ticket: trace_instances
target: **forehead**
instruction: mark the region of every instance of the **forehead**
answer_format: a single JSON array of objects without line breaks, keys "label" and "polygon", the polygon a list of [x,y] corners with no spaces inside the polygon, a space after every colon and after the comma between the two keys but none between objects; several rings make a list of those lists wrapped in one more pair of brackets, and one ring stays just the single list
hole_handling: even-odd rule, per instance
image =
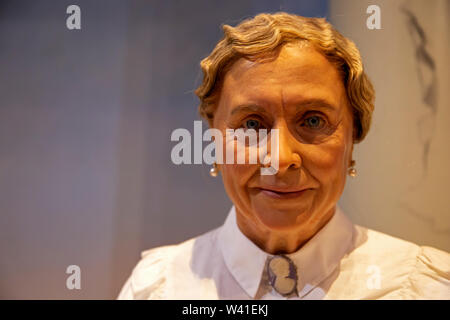
[{"label": "forehead", "polygon": [[222,99],[233,104],[245,103],[249,100],[259,104],[269,103],[273,105],[275,101],[287,105],[309,99],[322,99],[337,106],[341,105],[342,99],[345,94],[345,89],[339,73],[333,64],[326,59],[323,55],[310,46],[295,43],[285,45],[280,49],[276,58],[266,61],[252,61],[242,58],[235,62],[225,76],[222,91]]}]

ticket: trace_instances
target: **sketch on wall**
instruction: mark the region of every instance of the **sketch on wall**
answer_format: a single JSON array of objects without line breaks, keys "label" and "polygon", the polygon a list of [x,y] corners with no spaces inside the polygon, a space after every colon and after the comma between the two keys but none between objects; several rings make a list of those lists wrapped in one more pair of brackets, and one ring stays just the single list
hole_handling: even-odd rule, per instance
[{"label": "sketch on wall", "polygon": [[414,0],[379,0],[381,29],[367,29],[366,24],[366,9],[374,3],[370,1],[343,0],[330,2],[330,17],[337,29],[355,42],[362,54],[365,68],[374,85],[376,93],[375,109],[371,130],[363,143],[355,146],[354,155],[359,176],[349,182],[339,203],[354,222],[423,245],[430,245],[446,250],[450,250],[450,198],[448,194],[450,175],[450,125],[450,76],[448,70],[450,59],[450,2],[445,0],[426,1]]},{"label": "sketch on wall", "polygon": [[[431,11],[421,7],[426,5],[415,1],[405,1],[399,9],[403,16],[403,20],[409,35],[410,45],[407,50],[410,55],[414,57],[416,77],[408,80],[417,82],[419,89],[418,95],[420,99],[412,107],[420,109],[418,120],[414,123],[415,129],[412,133],[411,139],[416,138],[421,149],[420,162],[415,168],[421,170],[420,174],[416,180],[408,186],[408,189],[400,201],[403,208],[429,226],[435,232],[443,233],[450,232],[450,226],[448,222],[448,213],[436,214],[430,213],[430,210],[442,210],[447,211],[450,207],[447,196],[437,201],[435,197],[442,193],[434,191],[445,189],[446,182],[438,180],[441,175],[432,173],[437,170],[445,174],[446,168],[438,168],[430,163],[430,158],[445,156],[441,146],[436,143],[435,135],[440,132],[436,129],[439,124],[437,120],[439,116],[445,117],[445,113],[441,115],[439,102],[443,103],[443,99],[439,99],[439,81],[435,55],[444,53],[439,51],[436,47],[439,43],[441,34],[445,34],[441,24],[433,22],[433,16],[426,13]],[[427,22],[433,25],[434,32],[428,32],[424,26]],[[447,219],[439,219],[439,217],[447,217]],[[442,204],[437,208],[435,204]]]}]

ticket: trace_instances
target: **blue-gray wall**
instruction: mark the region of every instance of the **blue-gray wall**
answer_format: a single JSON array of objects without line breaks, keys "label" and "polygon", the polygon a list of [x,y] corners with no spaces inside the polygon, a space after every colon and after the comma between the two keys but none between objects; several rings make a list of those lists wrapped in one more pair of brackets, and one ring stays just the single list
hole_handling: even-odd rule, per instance
[{"label": "blue-gray wall", "polygon": [[[259,12],[287,11],[307,16],[327,16],[327,1],[249,1],[121,1],[117,0],[67,1],[2,1],[0,5],[0,299],[43,299],[114,298],[139,257],[139,252],[150,247],[182,241],[218,226],[222,223],[231,205],[225,194],[220,179],[210,179],[206,165],[176,166],[170,162],[170,133],[176,128],[192,129],[197,116],[197,100],[193,92],[202,77],[198,63],[212,48],[221,35],[220,23],[234,24]],[[66,7],[74,3],[81,7],[82,29],[70,31],[66,27]],[[81,267],[81,290],[67,290],[66,285],[66,267],[73,264]]]}]

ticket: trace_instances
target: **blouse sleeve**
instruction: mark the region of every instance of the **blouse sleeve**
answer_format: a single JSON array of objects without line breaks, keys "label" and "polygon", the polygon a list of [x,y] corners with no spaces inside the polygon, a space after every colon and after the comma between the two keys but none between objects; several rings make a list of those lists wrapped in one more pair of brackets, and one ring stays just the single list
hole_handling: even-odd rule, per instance
[{"label": "blouse sleeve", "polygon": [[132,293],[131,286],[131,276],[130,276],[125,283],[122,288],[117,298],[117,300],[133,300],[134,298],[133,291]]},{"label": "blouse sleeve", "polygon": [[119,300],[133,300],[160,299],[164,299],[164,290],[166,282],[166,270],[171,246],[166,246],[148,250],[141,253],[141,259],[135,267],[123,287],[118,297]]},{"label": "blouse sleeve", "polygon": [[432,247],[424,246],[419,251],[416,260],[416,268],[409,278],[412,292],[413,291],[416,299],[439,299],[450,300],[450,254]]}]

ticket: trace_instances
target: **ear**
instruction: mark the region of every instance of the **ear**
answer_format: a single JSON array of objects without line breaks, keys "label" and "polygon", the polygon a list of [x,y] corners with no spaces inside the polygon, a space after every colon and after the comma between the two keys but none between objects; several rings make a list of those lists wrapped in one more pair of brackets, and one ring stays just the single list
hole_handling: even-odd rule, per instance
[{"label": "ear", "polygon": [[352,124],[352,132],[351,145],[351,149],[349,155],[348,164],[349,166],[352,164],[350,164],[353,159],[353,149],[356,142],[357,144],[357,140],[358,132],[357,125],[354,120]]},{"label": "ear", "polygon": [[350,158],[348,164],[349,162],[349,167],[350,165],[350,164],[353,159],[353,148],[354,144],[352,142],[350,154]]},{"label": "ear", "polygon": [[209,128],[214,128],[214,119],[215,118],[212,117],[208,118],[207,123],[208,121]]},{"label": "ear", "polygon": [[[351,145],[347,148],[349,149],[348,152],[346,162],[347,160],[347,166],[349,167],[351,166],[351,162],[353,159],[353,154],[355,142],[354,137],[354,135],[351,136],[353,137],[348,138],[348,144],[350,144]],[[353,131],[354,132],[355,132],[354,128]]]}]

